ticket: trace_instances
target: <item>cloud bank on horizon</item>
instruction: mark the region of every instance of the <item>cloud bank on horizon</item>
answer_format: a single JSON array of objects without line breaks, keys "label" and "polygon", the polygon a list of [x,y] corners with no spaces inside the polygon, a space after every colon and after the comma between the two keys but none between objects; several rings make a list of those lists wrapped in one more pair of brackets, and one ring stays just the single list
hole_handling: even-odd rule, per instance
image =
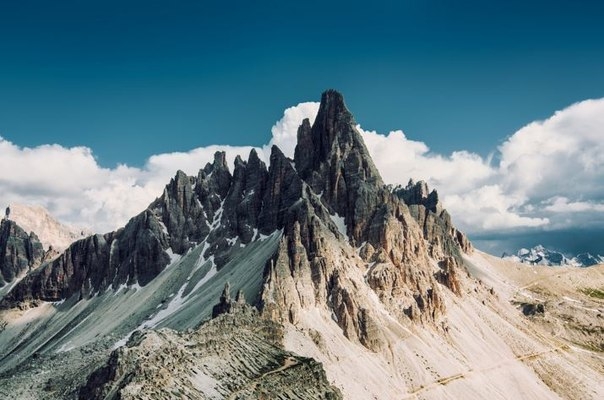
[{"label": "cloud bank on horizon", "polygon": [[[401,130],[383,134],[358,127],[386,183],[405,185],[410,179],[427,181],[431,188],[436,188],[458,227],[475,237],[497,233],[501,235],[530,231],[557,231],[583,229],[601,229],[604,222],[604,98],[579,102],[559,111],[545,121],[537,121],[527,125],[509,137],[487,158],[463,150],[447,155],[433,153],[425,143],[409,139]],[[245,159],[253,147],[218,145],[198,148],[185,152],[152,155],[141,169],[121,164],[114,168],[103,168],[97,162],[91,149],[84,147],[67,148],[57,145],[44,145],[33,148],[24,148],[0,138],[0,204],[23,203],[43,205],[62,221],[101,232],[113,230],[123,225],[162,193],[163,188],[179,168],[192,176],[208,162],[212,162],[215,151],[225,151],[231,164],[238,153]],[[313,121],[318,109],[318,103],[308,102],[286,109],[282,118],[273,126],[271,142],[256,151],[268,161],[271,145],[278,145],[287,156],[293,157],[297,129],[304,117]]]}]

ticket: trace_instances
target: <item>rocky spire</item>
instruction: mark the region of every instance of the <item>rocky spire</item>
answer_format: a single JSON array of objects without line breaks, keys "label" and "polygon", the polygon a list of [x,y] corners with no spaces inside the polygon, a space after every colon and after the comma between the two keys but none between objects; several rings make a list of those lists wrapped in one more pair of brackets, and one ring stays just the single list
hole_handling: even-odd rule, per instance
[{"label": "rocky spire", "polygon": [[[328,90],[322,94],[319,110],[312,128],[308,120],[304,120],[298,131],[298,142],[295,152],[295,162],[298,173],[305,180],[314,173],[324,168],[324,164],[328,163],[335,167],[340,167],[341,161],[348,165],[342,166],[353,167],[359,173],[361,178],[381,184],[381,178],[365,146],[362,138],[356,127],[354,118],[345,105],[342,94],[334,90]],[[358,161],[358,165],[353,164]]]},{"label": "rocky spire", "polygon": [[[351,114],[346,107],[342,95],[333,89],[323,93],[318,113],[312,128],[309,121],[304,121],[298,131],[298,144],[295,151],[295,163],[298,174],[317,193],[322,194],[322,198],[332,213],[337,213],[340,217],[344,217],[349,230],[355,240],[361,240],[361,231],[365,230],[365,225],[354,227],[357,222],[367,222],[366,215],[357,215],[358,211],[367,210],[372,211],[382,200],[379,193],[384,184],[372,160]],[[364,204],[356,204],[359,200]]]},{"label": "rocky spire", "polygon": [[225,284],[223,291],[220,297],[219,303],[214,306],[212,312],[212,318],[216,318],[217,316],[222,314],[227,313],[231,310],[232,304],[232,300],[230,294],[230,283],[227,281]]}]

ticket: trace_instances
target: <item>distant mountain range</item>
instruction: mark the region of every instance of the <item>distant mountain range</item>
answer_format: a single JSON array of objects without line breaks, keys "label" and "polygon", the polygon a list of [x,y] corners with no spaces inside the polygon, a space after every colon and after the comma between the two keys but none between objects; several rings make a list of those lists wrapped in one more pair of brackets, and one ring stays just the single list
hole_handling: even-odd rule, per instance
[{"label": "distant mountain range", "polygon": [[501,258],[532,265],[561,266],[568,266],[587,267],[599,264],[604,264],[604,256],[600,255],[593,255],[589,253],[582,253],[575,256],[570,255],[566,255],[560,252],[554,250],[548,249],[541,245],[538,245],[530,249],[522,248],[514,255],[504,253]]},{"label": "distant mountain range", "polygon": [[92,234],[88,229],[70,226],[60,222],[46,209],[40,205],[10,204],[10,219],[16,222],[25,232],[29,233],[34,232],[46,250],[50,247],[57,251],[63,251],[75,241],[83,238]]}]

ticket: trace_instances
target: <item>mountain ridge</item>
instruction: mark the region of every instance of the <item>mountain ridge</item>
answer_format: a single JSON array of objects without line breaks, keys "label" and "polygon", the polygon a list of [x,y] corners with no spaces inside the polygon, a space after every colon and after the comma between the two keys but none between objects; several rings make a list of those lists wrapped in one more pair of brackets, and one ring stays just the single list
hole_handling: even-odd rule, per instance
[{"label": "mountain ridge", "polygon": [[604,256],[600,255],[593,255],[589,253],[581,253],[574,256],[562,253],[555,250],[549,249],[541,245],[538,245],[529,249],[525,248],[520,249],[513,255],[504,253],[501,258],[531,265],[564,266],[587,267],[600,264],[604,264]]}]

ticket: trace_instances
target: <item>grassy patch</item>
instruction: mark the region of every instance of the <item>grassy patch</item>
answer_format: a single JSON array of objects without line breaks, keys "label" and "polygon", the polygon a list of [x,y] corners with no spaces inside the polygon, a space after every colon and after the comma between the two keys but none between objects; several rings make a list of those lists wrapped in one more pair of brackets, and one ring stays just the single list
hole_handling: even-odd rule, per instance
[{"label": "grassy patch", "polygon": [[586,289],[582,289],[581,292],[591,297],[597,298],[600,299],[604,299],[604,290],[593,288],[584,288]]}]

